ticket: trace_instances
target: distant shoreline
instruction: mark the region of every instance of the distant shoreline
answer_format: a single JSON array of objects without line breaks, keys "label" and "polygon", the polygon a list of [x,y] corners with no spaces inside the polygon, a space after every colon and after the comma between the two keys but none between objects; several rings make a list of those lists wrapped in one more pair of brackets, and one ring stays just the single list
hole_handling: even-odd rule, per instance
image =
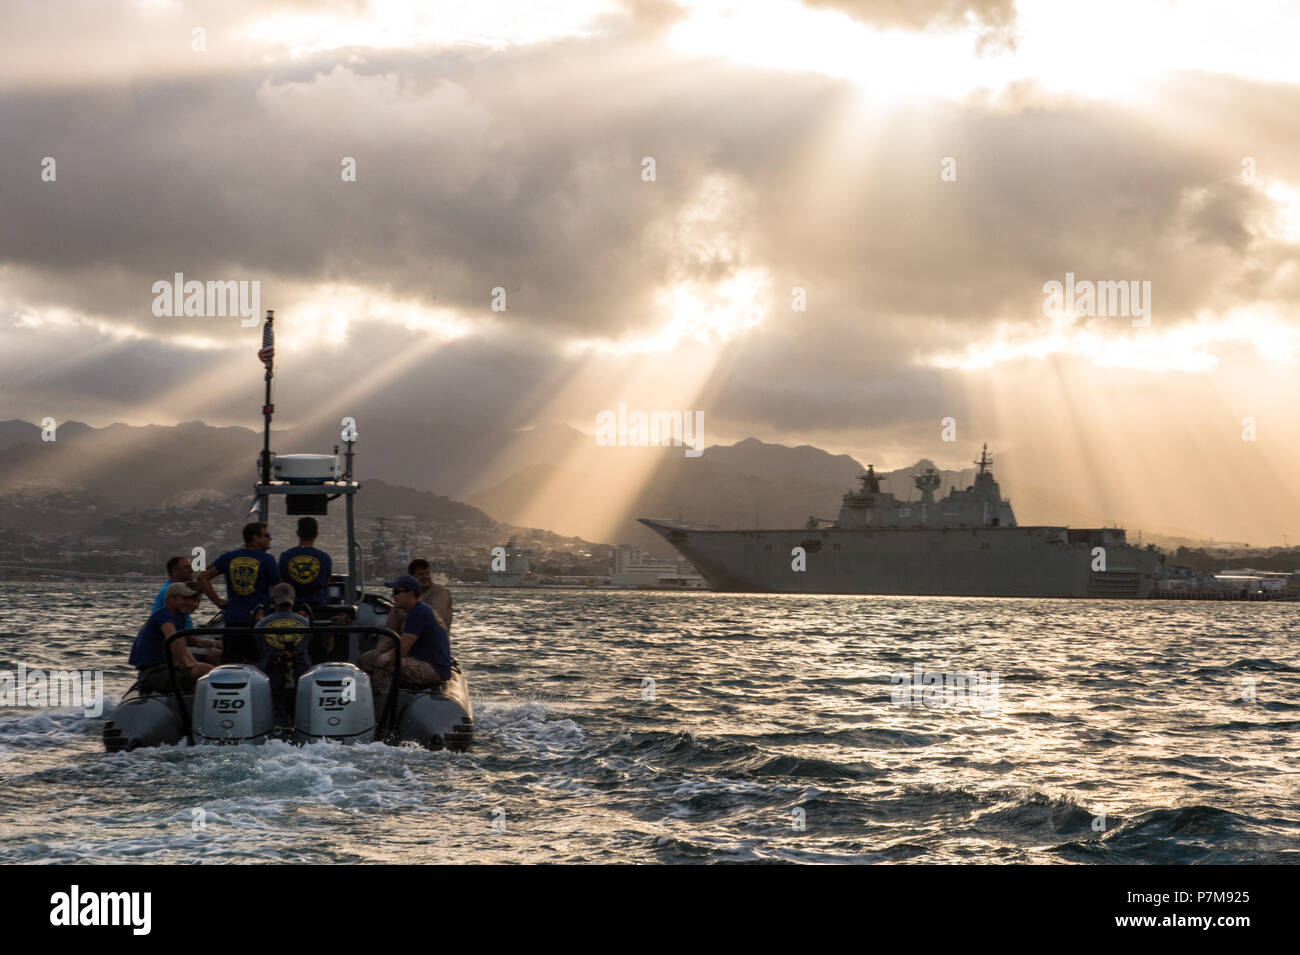
[{"label": "distant shoreline", "polygon": [[[447,584],[454,589],[497,592],[580,591],[632,593],[697,593],[702,594],[723,593],[704,588],[665,587],[620,587],[608,585],[544,584],[513,587],[494,587],[483,582],[472,581]],[[1143,603],[1155,600],[1168,603],[1203,602],[1271,603],[1300,601],[1295,594],[1284,593],[1244,597],[1235,592],[1191,592],[1175,593],[1154,591],[1150,596],[1117,601]],[[44,582],[93,581],[147,584],[151,589],[159,580],[141,574],[105,575],[64,571],[32,571],[10,574],[0,570],[0,585],[12,581]],[[825,596],[918,597],[926,595],[902,595],[880,594],[859,595],[815,594],[786,594],[804,597]],[[379,581],[365,586],[365,592],[382,594],[385,589]],[[1054,599],[1081,600],[1105,598],[1033,598],[1013,597],[1005,599]],[[781,594],[737,593],[730,596],[772,596]],[[971,595],[969,599],[1004,599]],[[934,595],[949,598],[963,595]]]},{"label": "distant shoreline", "polygon": [[[94,581],[148,584],[152,586],[161,582],[161,575],[157,578],[138,573],[126,573],[118,575],[89,573],[63,570],[30,569],[15,572],[0,568],[0,583],[11,581]],[[707,588],[641,587],[619,587],[608,585],[556,584],[541,584],[513,587],[494,587],[483,581],[451,582],[445,586],[453,588],[507,592],[513,591],[561,590],[584,591],[608,591],[630,592],[649,591],[710,593]],[[382,594],[386,589],[380,580],[365,584],[364,592]]]}]

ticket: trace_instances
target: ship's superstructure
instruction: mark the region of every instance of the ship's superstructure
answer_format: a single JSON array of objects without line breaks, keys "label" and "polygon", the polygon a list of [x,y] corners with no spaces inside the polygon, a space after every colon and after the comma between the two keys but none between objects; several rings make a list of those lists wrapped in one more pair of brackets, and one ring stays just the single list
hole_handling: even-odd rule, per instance
[{"label": "ship's superstructure", "polygon": [[871,527],[922,527],[1017,526],[1010,502],[1002,499],[999,486],[993,477],[986,444],[980,458],[974,484],[963,491],[953,487],[946,497],[936,503],[933,493],[940,487],[941,479],[933,467],[914,477],[914,483],[921,493],[920,502],[899,501],[895,495],[881,490],[880,481],[872,465],[859,478],[863,487],[845,494],[835,527],[845,529]]},{"label": "ship's superstructure", "polygon": [[516,587],[524,585],[530,573],[531,550],[518,547],[512,538],[504,548],[504,554],[494,554],[489,575],[489,585],[495,587]]},{"label": "ship's superstructure", "polygon": [[973,485],[935,500],[941,477],[932,467],[913,477],[922,499],[904,502],[882,488],[873,466],[860,476],[861,487],[845,493],[838,518],[829,528],[812,518],[803,529],[717,531],[680,521],[641,519],[659,533],[698,569],[713,590],[749,592],[1066,597],[1140,597],[1149,594],[1159,557],[1157,551],[1128,544],[1123,529],[1017,525],[1010,501],[1002,499],[985,445]]}]

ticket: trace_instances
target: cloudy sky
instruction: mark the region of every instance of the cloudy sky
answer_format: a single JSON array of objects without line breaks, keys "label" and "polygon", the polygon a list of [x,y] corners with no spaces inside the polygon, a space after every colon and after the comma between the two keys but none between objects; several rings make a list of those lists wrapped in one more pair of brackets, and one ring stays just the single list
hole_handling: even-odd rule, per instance
[{"label": "cloudy sky", "polygon": [[[306,426],[350,414],[379,425],[404,408],[486,429],[561,421],[593,433],[598,412],[616,407],[703,410],[706,444],[755,438],[816,446],[894,468],[927,456],[945,466],[966,464],[983,440],[1034,466],[1033,481],[1119,520],[1266,544],[1300,537],[1300,424],[1296,420],[1300,319],[1300,3],[869,0],[476,2],[5,0],[0,30],[0,418],[257,425],[260,332],[235,318],[155,315],[157,281],[259,281],[261,308],[275,308],[282,423]],[[1046,283],[1150,282],[1147,317],[1046,308]],[[940,440],[943,418],[956,420],[957,442]]]}]

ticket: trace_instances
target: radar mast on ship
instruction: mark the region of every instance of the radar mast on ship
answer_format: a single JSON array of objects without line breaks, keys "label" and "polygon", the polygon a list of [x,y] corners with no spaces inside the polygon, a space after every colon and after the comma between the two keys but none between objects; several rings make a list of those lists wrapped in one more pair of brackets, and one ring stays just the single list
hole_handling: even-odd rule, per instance
[{"label": "radar mast on ship", "polygon": [[922,504],[932,504],[934,500],[933,493],[941,486],[941,478],[935,468],[929,466],[922,474],[914,476],[914,484],[922,492]]}]

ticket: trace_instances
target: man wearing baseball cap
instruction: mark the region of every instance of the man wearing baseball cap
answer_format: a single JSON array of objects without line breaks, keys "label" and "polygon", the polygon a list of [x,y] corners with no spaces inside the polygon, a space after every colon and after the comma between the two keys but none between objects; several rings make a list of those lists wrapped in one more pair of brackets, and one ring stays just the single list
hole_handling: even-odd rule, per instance
[{"label": "man wearing baseball cap", "polygon": [[[434,582],[431,564],[427,559],[417,557],[409,562],[406,572],[416,578],[421,584],[420,600],[432,607],[439,620],[449,632],[452,625],[452,596],[448,588]],[[406,614],[395,606],[390,612],[384,626],[396,633],[400,633]]]},{"label": "man wearing baseball cap", "polygon": [[[181,555],[170,556],[166,564],[168,579],[161,585],[151,609],[155,611],[164,608],[167,588],[174,582],[189,582],[194,589],[200,589],[199,584],[194,581],[194,573],[190,559]],[[192,636],[187,638],[187,642],[196,658],[214,665],[220,664],[220,642],[214,639]],[[183,621],[183,629],[193,628],[192,615],[202,600],[202,594],[198,593],[189,601]],[[207,589],[211,591],[211,585],[205,582]]]},{"label": "man wearing baseball cap", "polygon": [[[311,621],[293,610],[296,594],[295,585],[283,581],[271,587],[270,596],[274,611],[264,616],[254,627],[259,657],[258,665],[272,680],[273,689],[283,685],[290,668],[298,677],[312,664],[303,634],[296,632],[310,627]],[[289,681],[291,685],[296,685],[296,681]]]},{"label": "man wearing baseball cap", "polygon": [[[406,614],[401,633],[401,670],[399,686],[410,689],[436,688],[451,677],[451,656],[448,632],[430,606],[420,601],[421,583],[416,577],[407,573],[384,585],[392,588],[393,603]],[[362,654],[360,663],[363,669],[372,674],[372,685],[376,692],[386,692],[392,684],[394,650],[377,649]]]},{"label": "man wearing baseball cap", "polygon": [[[193,609],[192,599],[201,593],[186,582],[174,582],[166,588],[163,608],[153,612],[137,634],[130,653],[129,663],[140,671],[137,684],[141,690],[148,692],[166,692],[171,690],[163,648],[165,639],[184,627],[184,620],[187,610]],[[177,670],[183,692],[192,692],[198,678],[213,669],[211,665],[196,661],[184,640],[172,643],[170,651],[173,663]]]}]

